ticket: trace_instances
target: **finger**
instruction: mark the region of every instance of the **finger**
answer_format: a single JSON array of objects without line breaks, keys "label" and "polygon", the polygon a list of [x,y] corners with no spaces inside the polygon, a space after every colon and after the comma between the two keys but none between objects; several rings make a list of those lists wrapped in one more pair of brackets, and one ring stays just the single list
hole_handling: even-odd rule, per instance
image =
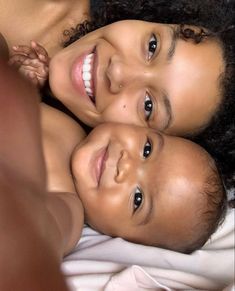
[{"label": "finger", "polygon": [[34,50],[38,57],[42,62],[48,63],[49,59],[48,53],[47,52],[45,48],[38,43],[34,41],[31,41],[31,46]]},{"label": "finger", "polygon": [[19,53],[23,55],[28,56],[28,57],[34,59],[32,58],[37,58],[37,54],[36,53],[30,46],[22,45],[17,45],[19,46],[14,46],[12,47],[13,51],[17,52],[19,55]]},{"label": "finger", "polygon": [[34,85],[38,86],[39,84],[37,76],[34,72],[30,71],[31,72],[28,72],[27,76]]},{"label": "finger", "polygon": [[32,71],[39,72],[42,70],[48,70],[48,67],[43,64],[40,60],[36,59],[30,59],[27,57],[19,55],[14,55],[16,56],[12,57],[8,63],[10,64],[8,65],[13,65],[18,64],[16,65],[22,67],[22,70],[27,70]]},{"label": "finger", "polygon": [[17,70],[21,67],[22,63],[18,61],[12,61],[10,62],[9,60],[8,64],[13,67]]},{"label": "finger", "polygon": [[9,59],[8,64],[11,65],[16,66],[20,66],[25,63],[25,61],[29,58],[23,55],[17,54],[15,55],[14,55]]},{"label": "finger", "polygon": [[47,78],[38,77],[38,85],[41,87],[43,87],[47,79]]},{"label": "finger", "polygon": [[37,59],[29,59],[27,58],[24,62],[23,64],[28,66],[32,68],[35,68],[35,70],[40,70],[38,69],[45,66],[40,60],[36,58]]},{"label": "finger", "polygon": [[38,77],[42,78],[43,79],[48,79],[49,70],[48,67],[41,67],[39,71],[37,73]]},{"label": "finger", "polygon": [[48,71],[49,71],[47,67],[41,66],[40,67],[34,68],[28,68],[28,70],[32,70],[30,71],[34,72],[38,79],[41,78],[47,80],[48,78]]},{"label": "finger", "polygon": [[[30,59],[30,63],[27,65],[24,64],[19,67],[19,72],[20,72],[26,76],[32,78],[34,78],[35,75],[37,78],[41,78],[46,79],[48,78],[48,74],[49,70],[48,67],[45,66],[37,60],[33,60],[32,62]],[[34,61],[38,61],[39,62],[34,62]],[[31,72],[31,76],[30,74]]]},{"label": "finger", "polygon": [[26,67],[28,67],[29,71],[31,68],[31,70],[39,73],[40,74],[48,74],[49,69],[50,68],[39,60],[37,59],[28,59],[22,64]]}]

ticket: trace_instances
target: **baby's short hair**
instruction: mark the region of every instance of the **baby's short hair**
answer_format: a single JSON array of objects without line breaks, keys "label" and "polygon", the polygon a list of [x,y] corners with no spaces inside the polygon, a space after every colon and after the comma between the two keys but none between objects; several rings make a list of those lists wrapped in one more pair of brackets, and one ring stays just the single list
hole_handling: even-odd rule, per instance
[{"label": "baby's short hair", "polygon": [[[189,236],[189,240],[178,247],[178,251],[185,253],[191,253],[196,250],[201,248],[208,240],[211,236],[222,223],[225,217],[227,208],[227,199],[226,190],[219,171],[214,161],[209,157],[209,167],[210,173],[206,176],[200,193],[202,197],[203,201],[203,207],[198,212],[198,217],[195,218],[196,223],[192,228],[192,232]],[[204,205],[206,205],[206,210],[204,206]]]}]

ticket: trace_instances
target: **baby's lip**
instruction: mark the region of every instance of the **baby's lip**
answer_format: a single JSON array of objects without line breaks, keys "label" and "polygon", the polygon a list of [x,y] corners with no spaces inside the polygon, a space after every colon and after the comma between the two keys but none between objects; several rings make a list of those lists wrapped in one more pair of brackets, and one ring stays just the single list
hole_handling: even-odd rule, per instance
[{"label": "baby's lip", "polygon": [[105,169],[106,162],[108,158],[108,146],[104,148],[99,152],[99,153],[96,159],[95,166],[95,174],[97,182],[98,187],[99,186],[102,175]]}]

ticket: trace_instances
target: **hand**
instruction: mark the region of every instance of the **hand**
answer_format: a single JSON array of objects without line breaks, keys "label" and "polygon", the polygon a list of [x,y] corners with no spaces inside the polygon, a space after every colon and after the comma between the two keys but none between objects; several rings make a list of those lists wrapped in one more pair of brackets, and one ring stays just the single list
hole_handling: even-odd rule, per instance
[{"label": "hand", "polygon": [[29,46],[21,45],[12,47],[15,54],[10,57],[9,64],[12,65],[18,69],[18,71],[31,81],[35,85],[42,88],[48,78],[49,67],[49,63],[50,59],[45,48],[40,45],[35,41],[31,41],[31,45]]}]

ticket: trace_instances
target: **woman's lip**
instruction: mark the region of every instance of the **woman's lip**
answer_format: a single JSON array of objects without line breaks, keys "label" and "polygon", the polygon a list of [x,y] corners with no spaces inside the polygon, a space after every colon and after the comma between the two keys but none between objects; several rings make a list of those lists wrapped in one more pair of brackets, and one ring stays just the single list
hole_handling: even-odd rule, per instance
[{"label": "woman's lip", "polygon": [[108,146],[104,148],[100,149],[95,159],[94,168],[95,172],[95,176],[97,183],[98,187],[103,173],[105,169],[105,165],[108,158]]},{"label": "woman's lip", "polygon": [[[73,64],[72,63],[71,75],[72,83],[74,87],[78,92],[80,96],[87,100],[94,106],[95,106],[94,102],[92,102],[92,101],[86,92],[83,79],[82,77],[83,69],[83,65],[85,57],[91,53],[92,53],[93,49],[92,51],[88,52],[85,53],[76,58]],[[96,71],[94,68],[96,67],[93,67],[92,74],[92,80],[94,80],[94,76]],[[95,91],[95,84],[94,86],[94,93]]]}]

